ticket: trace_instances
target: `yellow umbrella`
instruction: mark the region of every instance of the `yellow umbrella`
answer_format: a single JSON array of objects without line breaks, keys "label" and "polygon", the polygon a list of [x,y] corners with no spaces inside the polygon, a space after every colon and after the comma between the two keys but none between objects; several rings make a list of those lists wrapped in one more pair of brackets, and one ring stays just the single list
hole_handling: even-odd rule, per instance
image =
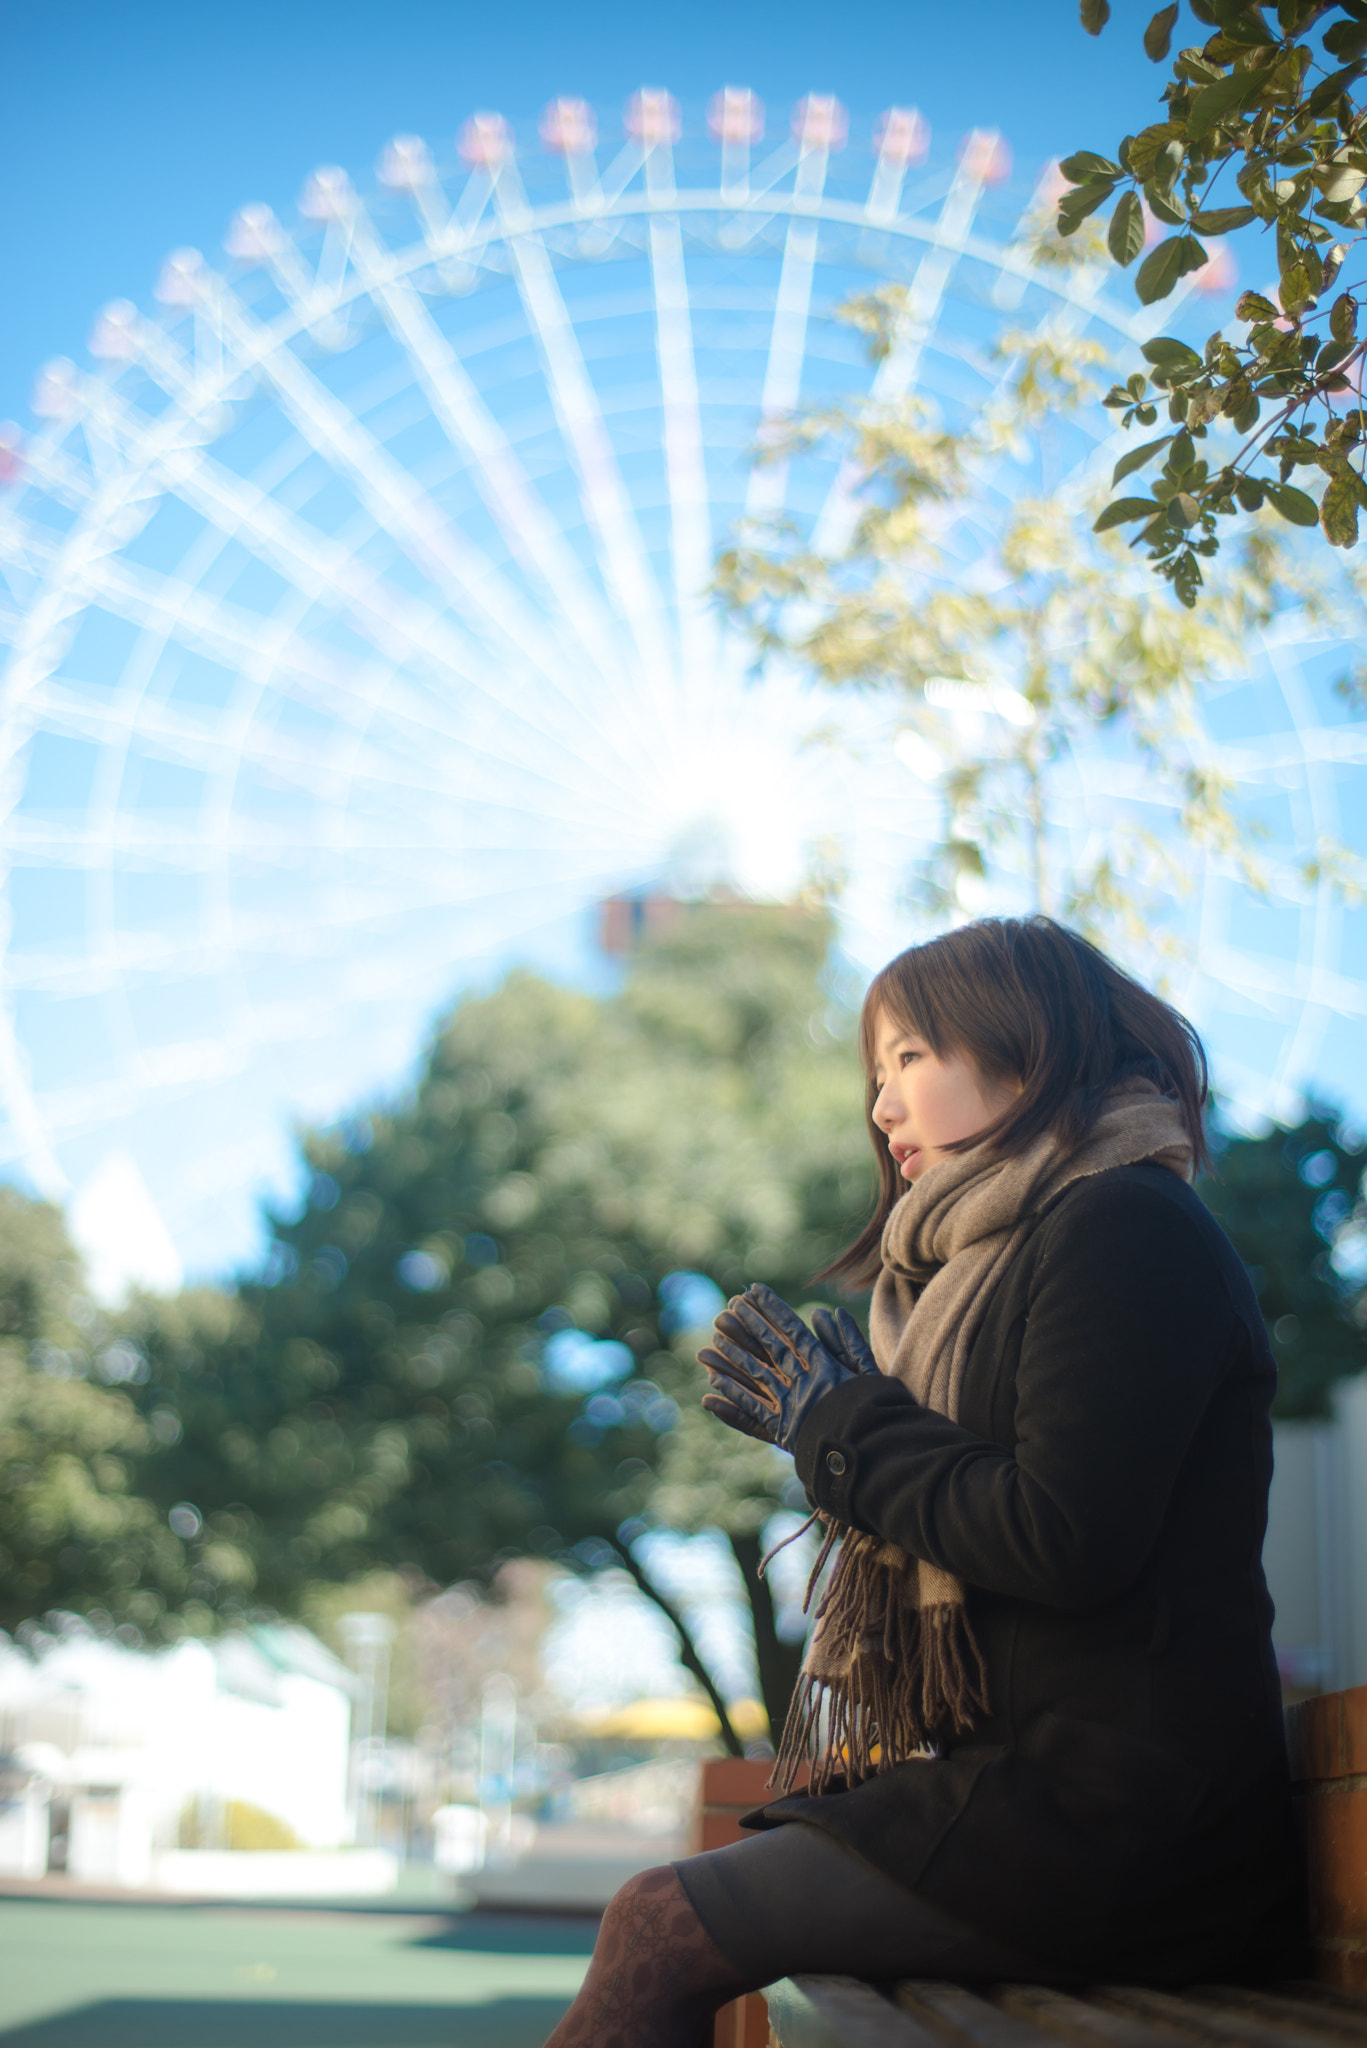
[{"label": "yellow umbrella", "polygon": [[[719,1734],[719,1721],[710,1703],[702,1695],[682,1695],[639,1699],[619,1708],[596,1710],[581,1717],[581,1725],[593,1735],[633,1741],[707,1740]],[[731,1723],[741,1737],[757,1737],[767,1733],[767,1720],[761,1701],[744,1698],[731,1704],[729,1711]]]}]

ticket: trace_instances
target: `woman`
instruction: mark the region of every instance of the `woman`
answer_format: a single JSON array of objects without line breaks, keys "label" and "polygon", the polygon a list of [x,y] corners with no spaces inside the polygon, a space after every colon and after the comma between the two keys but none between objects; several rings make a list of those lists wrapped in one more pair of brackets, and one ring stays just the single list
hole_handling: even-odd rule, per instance
[{"label": "woman", "polygon": [[776,1769],[777,1800],[749,1818],[754,1838],[637,1877],[611,1903],[586,1981],[551,2048],[696,2048],[718,2003],[795,1971],[989,1980],[1183,1982],[1295,1973],[1301,1940],[1299,1880],[1261,1550],[1271,1469],[1272,1354],[1245,1269],[1188,1182],[1203,1160],[1204,1055],[1187,1023],[1072,932],[1037,918],[980,921],[901,954],[869,988],[860,1031],[881,1193],[873,1221],[831,1272],[873,1288],[870,1349],[844,1311],[803,1322],[767,1288],[752,1287],[716,1319],[704,1404],[724,1423],[788,1448],[836,1553]]}]

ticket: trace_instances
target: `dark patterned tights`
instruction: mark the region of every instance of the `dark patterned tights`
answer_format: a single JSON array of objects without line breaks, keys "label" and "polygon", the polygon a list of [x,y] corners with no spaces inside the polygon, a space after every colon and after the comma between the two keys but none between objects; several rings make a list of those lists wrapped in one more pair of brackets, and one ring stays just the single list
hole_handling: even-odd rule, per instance
[{"label": "dark patterned tights", "polygon": [[546,2048],[706,2048],[715,2010],[749,1986],[719,1951],[697,1917],[672,1867],[662,1866],[640,1874],[621,1888],[608,1906],[584,1983],[575,2001],[546,2044]]}]

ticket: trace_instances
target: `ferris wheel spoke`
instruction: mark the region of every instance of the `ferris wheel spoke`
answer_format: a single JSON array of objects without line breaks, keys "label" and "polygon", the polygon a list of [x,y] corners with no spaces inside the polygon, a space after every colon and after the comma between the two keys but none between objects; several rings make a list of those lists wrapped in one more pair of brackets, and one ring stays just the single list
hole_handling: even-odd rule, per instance
[{"label": "ferris wheel spoke", "polygon": [[506,437],[411,281],[396,272],[361,203],[349,188],[333,202],[348,209],[353,268],[411,362],[439,424],[472,473],[512,555],[544,586],[579,635],[604,680],[616,682],[622,663],[608,615],[550,519]]},{"label": "ferris wheel spoke", "polygon": [[[153,465],[163,482],[227,538],[235,539],[284,576],[289,587],[333,604],[392,662],[411,663],[416,655],[446,696],[455,675],[496,705],[503,725],[550,736],[570,754],[601,761],[606,750],[599,741],[588,747],[581,717],[547,699],[525,692],[520,706],[510,704],[507,676],[491,674],[485,649],[460,640],[451,624],[421,600],[398,592],[352,552],[284,510],[256,486],[215,464],[193,440],[189,447],[171,446]],[[335,655],[315,647],[296,627],[279,639],[282,650],[274,666],[283,676],[315,680],[322,693],[318,708],[328,710],[332,688],[361,715],[374,683],[349,682]],[[172,621],[190,605],[199,631],[212,634],[217,601],[196,600],[187,586],[119,563],[111,596],[117,605],[133,592]],[[424,699],[394,677],[387,686],[391,704],[419,727],[445,723],[458,732],[454,705],[443,717],[434,699]],[[253,613],[235,612],[224,601],[221,620],[240,650],[260,656],[265,645],[252,627]],[[124,409],[123,424],[130,444],[135,444],[140,425]]]},{"label": "ferris wheel spoke", "polygon": [[[364,732],[361,746],[337,758],[344,743],[339,739],[326,754],[290,738],[269,722],[228,733],[206,730],[201,721],[173,715],[157,703],[112,701],[48,680],[38,707],[45,731],[123,750],[134,742],[162,762],[235,782],[244,768],[261,770],[267,786],[309,795],[321,802],[339,802],[353,782],[438,795],[444,786],[428,740],[414,734],[407,754],[395,745],[392,732],[366,749]],[[111,827],[102,824],[112,846],[118,841]]]},{"label": "ferris wheel spoke", "polygon": [[[964,250],[986,184],[991,148],[998,139],[975,130],[965,147],[952,184],[935,225],[934,239],[922,257],[911,283],[888,350],[873,379],[868,399],[872,407],[890,407],[905,399],[916,385],[925,351],[931,346],[952,273]],[[820,553],[839,553],[847,546],[859,516],[857,492],[863,476],[859,466],[851,457],[845,457],[814,527],[813,544]]]},{"label": "ferris wheel spoke", "polygon": [[285,341],[260,326],[222,280],[205,271],[203,288],[213,296],[243,353],[275,391],[283,410],[320,457],[342,474],[373,519],[479,630],[495,654],[529,662],[558,694],[565,660],[530,622],[528,609],[474,544],[453,527],[427,493],[304,364]]},{"label": "ferris wheel spoke", "polygon": [[[1275,1081],[1297,1085],[1308,1072],[1328,1022],[1331,1006],[1314,998],[1340,951],[1342,908],[1340,893],[1323,871],[1311,888],[1311,903],[1302,919],[1295,981],[1305,993],[1293,1030],[1283,1042]],[[1264,635],[1266,654],[1294,725],[1304,765],[1296,786],[1309,812],[1309,830],[1296,835],[1316,851],[1337,840],[1342,825],[1332,758],[1328,749],[1311,751],[1304,743],[1318,726],[1309,693],[1291,648]],[[1353,737],[1360,743],[1364,736],[1360,731]]]},{"label": "ferris wheel spoke", "polygon": [[[704,596],[712,575],[712,541],[699,398],[681,228],[677,214],[653,211],[650,218],[650,250],[655,303],[657,352],[664,420],[664,441],[671,514],[674,585],[685,688],[694,687],[715,665],[715,636]],[[647,189],[657,204],[667,201],[675,189],[669,140],[660,140],[649,150],[646,160]]]},{"label": "ferris wheel spoke", "polygon": [[[49,997],[100,997],[119,993],[129,981],[171,973],[176,980],[220,976],[233,966],[246,973],[241,1011],[210,1038],[184,1042],[183,1054],[198,1046],[212,1062],[216,1047],[244,1036],[242,1017],[261,1005],[250,993],[251,973],[280,959],[347,960],[360,932],[390,930],[394,947],[409,953],[418,968],[431,971],[431,917],[451,918],[522,901],[544,907],[545,879],[528,858],[538,850],[519,840],[506,849],[511,865],[508,876],[472,876],[464,848],[433,849],[434,859],[415,888],[407,864],[383,885],[358,889],[341,884],[320,888],[303,913],[261,917],[234,911],[214,928],[176,936],[121,931],[99,951],[65,959],[35,954],[16,958],[10,985],[16,993]],[[588,847],[570,857],[559,879],[562,887],[604,878],[604,848]],[[316,1004],[302,1002],[288,1006],[305,1026],[305,1036],[323,1035]],[[413,849],[405,845],[393,849],[407,861]],[[50,1111],[53,1090],[42,1099]]]},{"label": "ferris wheel spoke", "polygon": [[[804,213],[789,220],[760,405],[759,446],[761,451],[751,469],[745,504],[746,518],[761,521],[774,518],[781,512],[786,496],[788,461],[765,452],[798,408],[818,238],[818,221]],[[794,199],[814,209],[824,190],[829,161],[829,142],[820,131],[813,134],[801,134],[794,186]]]},{"label": "ferris wheel spoke", "polygon": [[921,161],[928,147],[929,130],[917,109],[895,107],[881,117],[874,171],[865,203],[865,210],[870,222],[882,225],[895,219],[899,211],[907,170],[912,163]]},{"label": "ferris wheel spoke", "polygon": [[[397,872],[387,887],[359,890],[343,886],[320,892],[305,914],[253,917],[236,910],[187,934],[150,934],[119,929],[105,945],[70,959],[36,954],[15,957],[7,983],[14,993],[67,999],[118,994],[128,983],[168,974],[181,982],[243,970],[249,984],[254,969],[281,960],[344,958],[360,933],[449,912],[460,903],[459,863],[438,861],[415,890],[407,874]],[[514,891],[528,887],[525,877],[511,887]],[[394,850],[411,857],[412,846]]]},{"label": "ferris wheel spoke", "polygon": [[56,1152],[53,1129],[32,1085],[31,1066],[16,1032],[11,992],[7,982],[0,984],[0,1102],[3,1106],[4,1123],[11,1133],[9,1156],[22,1161],[25,1172],[40,1195],[51,1201],[61,1202],[71,1186]]},{"label": "ferris wheel spoke", "polygon": [[[382,656],[405,669],[415,667],[441,689],[441,700],[420,696],[409,681],[388,684],[390,704],[402,704],[415,724],[433,724],[438,718],[437,701],[448,699],[453,677],[497,706],[501,716],[539,733],[550,733],[573,754],[583,749],[583,723],[576,700],[561,699],[559,711],[544,701],[525,699],[519,707],[510,706],[507,677],[491,673],[484,648],[461,638],[450,620],[419,597],[400,591],[360,555],[364,536],[350,549],[281,509],[268,493],[201,456],[167,465],[167,486],[220,530],[308,594],[314,602],[340,614]],[[445,717],[455,731],[456,707],[449,704]]]},{"label": "ferris wheel spoke", "polygon": [[[127,475],[136,477],[140,467],[158,483],[138,483],[147,511],[155,506],[157,486],[171,489],[227,538],[238,541],[284,578],[288,587],[336,605],[374,646],[393,661],[410,662],[416,655],[445,687],[453,674],[493,699],[503,716],[541,731],[556,729],[558,740],[572,749],[581,722],[567,716],[555,722],[548,703],[541,702],[539,721],[509,707],[506,674],[489,671],[487,652],[476,643],[462,642],[449,622],[423,600],[396,592],[374,570],[336,542],[278,506],[265,492],[214,463],[204,452],[194,420],[186,423],[187,439],[178,434],[173,416],[150,424],[116,400],[106,387],[84,385],[87,410],[98,410],[111,434],[117,429]],[[173,579],[138,573],[125,560],[113,571],[115,604],[131,592],[156,601],[173,621],[178,590],[185,608],[193,594]],[[324,690],[338,686],[342,703],[365,693],[342,687],[343,671],[335,656],[312,648],[296,630],[290,637],[301,658],[277,663],[284,675],[321,677]],[[104,503],[68,462],[61,474],[68,502],[80,503],[94,531],[108,519]],[[242,628],[248,627],[250,651],[261,652],[261,639],[250,634],[251,613],[233,617],[224,606],[228,636],[240,649]],[[419,724],[430,724],[437,713],[409,692],[409,715]],[[198,620],[211,629],[214,604],[201,598],[196,605]],[[99,575],[88,565],[82,574],[93,591]],[[177,390],[188,391],[185,379],[176,379]],[[49,554],[49,573],[59,558]]]},{"label": "ferris wheel spoke", "polygon": [[674,669],[660,617],[660,599],[610,439],[547,248],[534,226],[514,165],[506,161],[497,181],[497,203],[509,236],[509,244],[523,304],[537,341],[555,409],[573,458],[607,586],[629,623],[644,669],[646,690],[658,698]]}]

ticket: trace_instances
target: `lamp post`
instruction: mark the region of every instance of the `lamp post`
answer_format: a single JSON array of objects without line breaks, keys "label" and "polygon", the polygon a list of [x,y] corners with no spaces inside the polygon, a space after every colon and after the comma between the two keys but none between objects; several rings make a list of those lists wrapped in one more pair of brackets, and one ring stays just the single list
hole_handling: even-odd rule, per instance
[{"label": "lamp post", "polygon": [[342,1615],[339,1626],[349,1662],[358,1682],[353,1714],[349,1803],[356,1842],[363,1844],[377,1840],[374,1771],[386,1732],[390,1652],[397,1627],[386,1615],[368,1612],[355,1612]]},{"label": "lamp post", "polygon": [[482,1693],[479,1800],[486,1822],[486,1854],[491,1862],[506,1858],[510,1851],[512,1831],[511,1824],[518,1706],[516,1685],[506,1673],[495,1673],[486,1679]]}]

